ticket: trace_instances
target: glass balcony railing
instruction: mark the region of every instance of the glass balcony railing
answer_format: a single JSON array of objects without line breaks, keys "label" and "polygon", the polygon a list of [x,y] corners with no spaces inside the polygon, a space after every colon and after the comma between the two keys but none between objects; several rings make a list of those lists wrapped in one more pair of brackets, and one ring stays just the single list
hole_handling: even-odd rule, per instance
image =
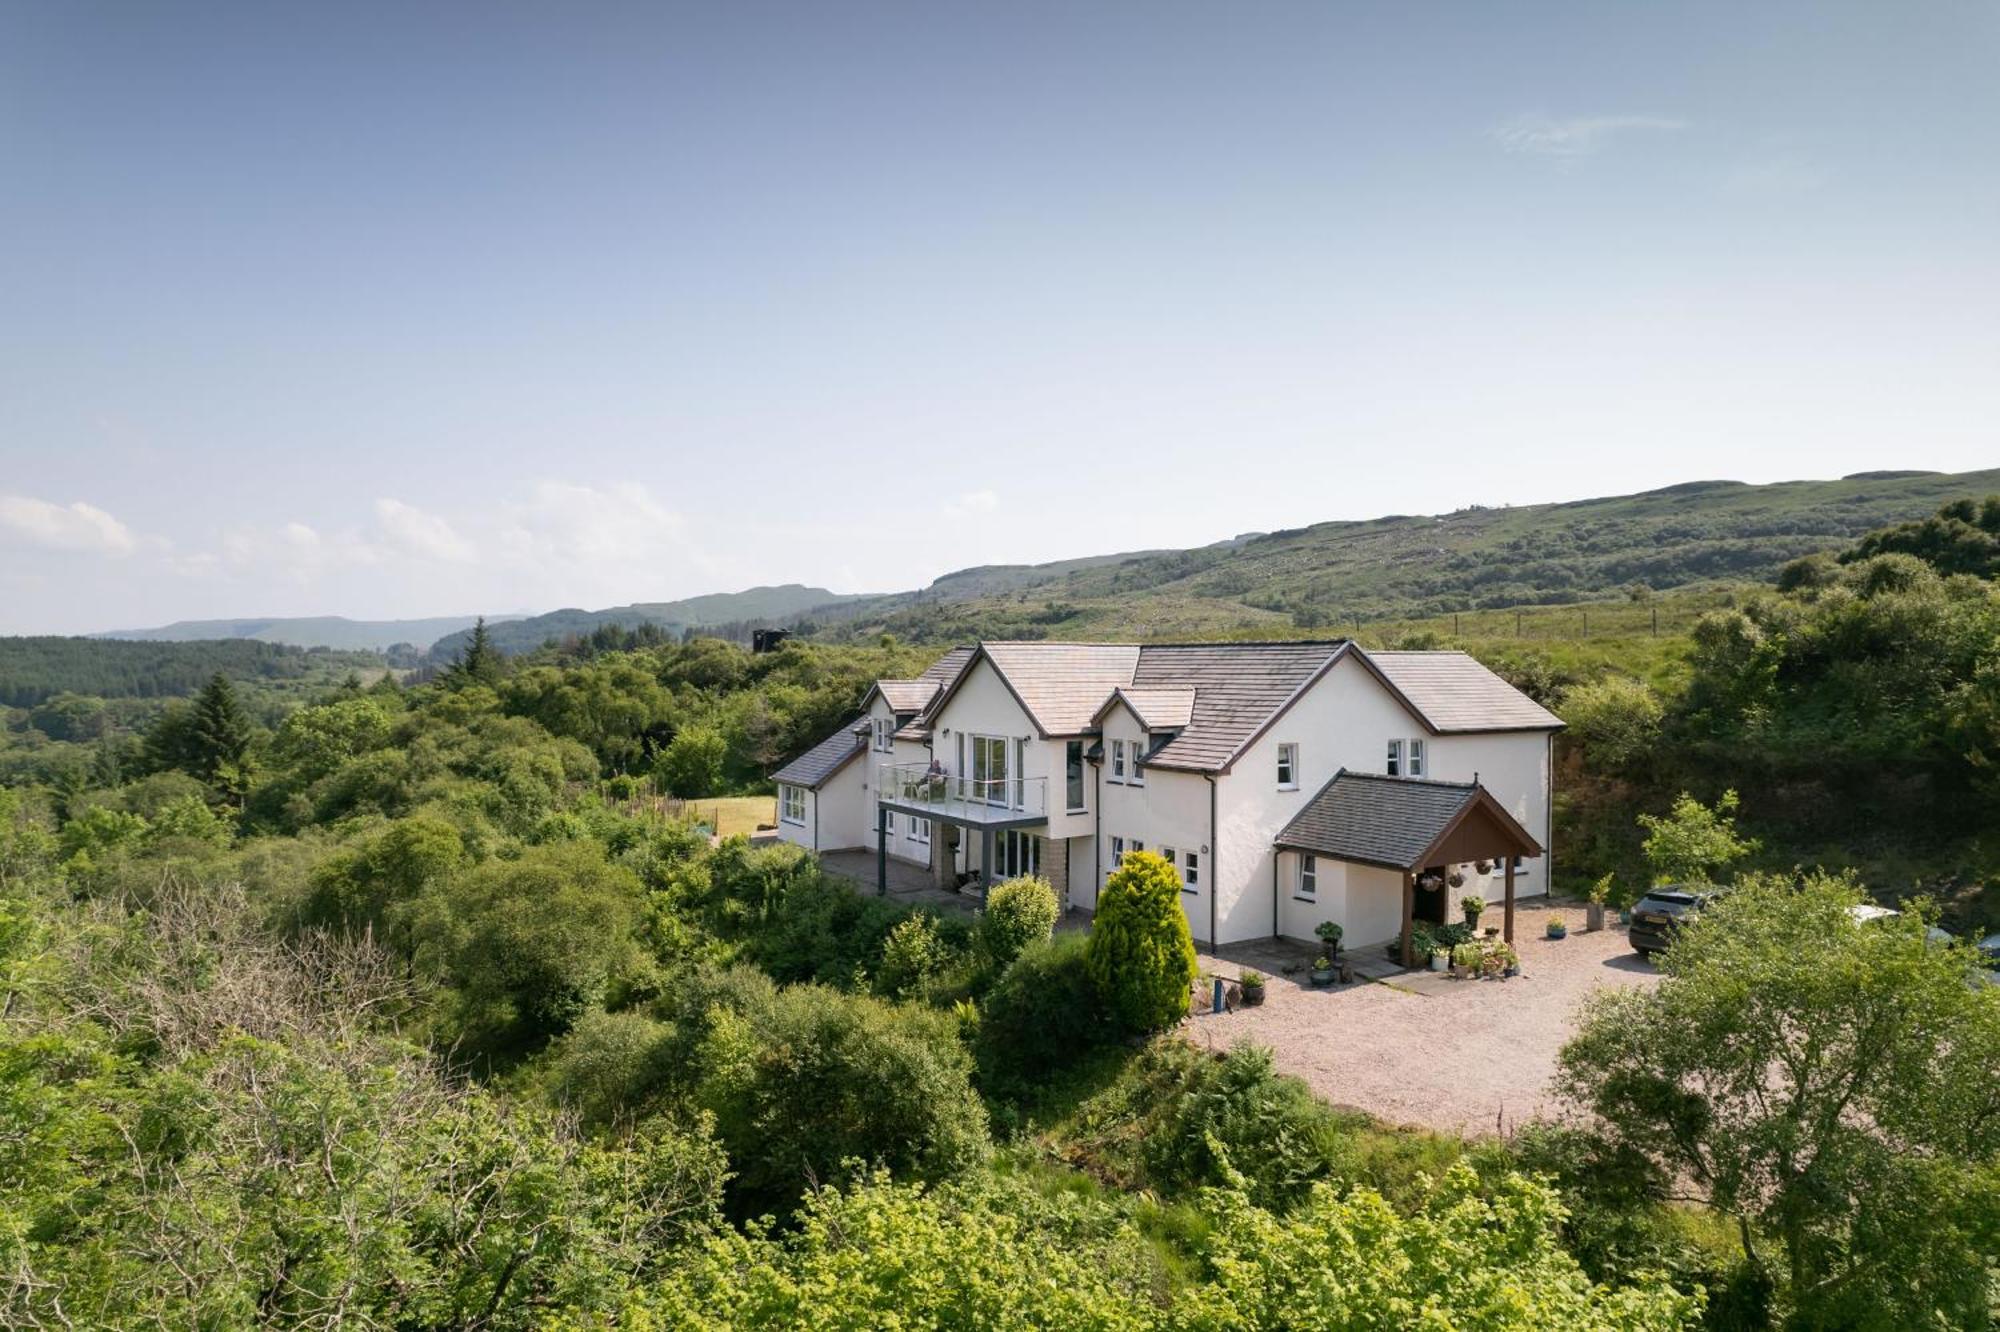
[{"label": "glass balcony railing", "polygon": [[878,768],[878,794],[884,802],[920,813],[970,823],[1013,823],[1047,816],[1047,779],[1043,777],[967,777],[924,764],[889,764]]}]

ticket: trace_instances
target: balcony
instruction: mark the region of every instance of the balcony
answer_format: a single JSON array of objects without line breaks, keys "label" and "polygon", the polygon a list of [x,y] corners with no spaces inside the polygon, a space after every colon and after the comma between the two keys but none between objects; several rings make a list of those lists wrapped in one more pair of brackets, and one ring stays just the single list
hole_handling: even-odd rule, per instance
[{"label": "balcony", "polygon": [[882,807],[909,814],[969,826],[998,829],[1031,827],[1047,823],[1047,777],[1019,777],[978,778],[955,775],[921,763],[879,765],[877,773],[877,789]]}]

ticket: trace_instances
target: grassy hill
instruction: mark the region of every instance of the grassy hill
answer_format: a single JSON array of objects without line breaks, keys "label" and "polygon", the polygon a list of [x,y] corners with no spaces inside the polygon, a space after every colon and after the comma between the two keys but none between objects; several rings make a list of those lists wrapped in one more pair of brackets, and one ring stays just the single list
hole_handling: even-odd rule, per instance
[{"label": "grassy hill", "polygon": [[[156,641],[247,640],[309,648],[320,647],[348,651],[383,651],[397,644],[409,644],[421,650],[444,636],[472,627],[475,616],[455,616],[394,620],[353,620],[337,616],[314,617],[269,617],[238,619],[181,621],[156,628],[112,631],[94,637],[117,640]],[[517,617],[487,617],[490,626]]]},{"label": "grassy hill", "polygon": [[2000,469],[1969,473],[1877,472],[1839,479],[1754,485],[1730,481],[1693,482],[1638,494],[1571,502],[1331,523],[1249,536],[1192,550],[1143,552],[1039,565],[976,569],[948,575],[919,592],[867,598],[813,611],[805,627],[826,638],[860,638],[886,631],[923,642],[984,636],[1055,637],[1220,635],[1354,627],[1382,620],[1599,600],[1639,587],[1662,590],[1722,582],[1769,581],[1784,563],[1804,554],[1839,548],[1873,528],[1926,516],[1948,499],[2000,491]]},{"label": "grassy hill", "polygon": [[325,687],[353,671],[366,679],[378,678],[385,668],[382,659],[374,654],[306,649],[246,639],[228,639],[193,642],[133,642],[76,637],[0,637],[0,706],[28,708],[65,693],[112,699],[158,699],[191,696],[217,672],[243,684]]},{"label": "grassy hill", "polygon": [[[816,608],[836,606],[854,600],[822,588],[790,584],[750,588],[741,592],[706,595],[665,603],[639,603],[593,611],[570,608],[501,623],[488,622],[489,637],[500,650],[511,653],[530,651],[548,641],[584,635],[604,625],[617,624],[629,629],[650,623],[675,634],[689,627],[716,628],[755,623],[783,623]],[[448,659],[470,640],[470,621],[461,631],[440,638],[432,648],[433,658]]]}]

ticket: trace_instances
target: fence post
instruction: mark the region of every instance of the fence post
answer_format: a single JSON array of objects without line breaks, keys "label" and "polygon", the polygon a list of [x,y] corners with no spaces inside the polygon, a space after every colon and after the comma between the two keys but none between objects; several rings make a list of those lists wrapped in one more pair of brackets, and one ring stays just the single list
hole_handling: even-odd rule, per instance
[{"label": "fence post", "polygon": [[1522,627],[1522,612],[1517,609],[1516,616],[1516,634],[1517,640],[1523,636]]},{"label": "fence post", "polygon": [[1657,606],[1651,607],[1651,632],[1654,637],[1658,637],[1658,611]]}]

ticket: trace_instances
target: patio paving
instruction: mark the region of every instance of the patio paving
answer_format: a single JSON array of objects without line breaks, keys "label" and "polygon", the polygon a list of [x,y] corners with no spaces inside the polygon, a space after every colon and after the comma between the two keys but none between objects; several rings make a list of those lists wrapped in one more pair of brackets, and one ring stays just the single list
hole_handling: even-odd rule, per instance
[{"label": "patio paving", "polygon": [[[1381,958],[1378,975],[1329,989],[1313,989],[1304,970],[1285,976],[1284,963],[1308,960],[1313,948],[1305,944],[1262,944],[1200,959],[1205,972],[1234,979],[1248,965],[1269,976],[1265,1004],[1216,1015],[1203,1011],[1182,1026],[1185,1038],[1218,1052],[1244,1040],[1272,1047],[1279,1070],[1301,1077],[1322,1097],[1390,1121],[1467,1134],[1504,1133],[1527,1119],[1552,1116],[1558,1108],[1551,1087],[1561,1046],[1572,1032],[1578,1005],[1599,988],[1657,984],[1657,971],[1631,951],[1621,926],[1586,933],[1582,907],[1523,903],[1517,910],[1516,947],[1522,958],[1522,975],[1508,980],[1454,980],[1441,973],[1401,971],[1375,946],[1358,950],[1353,960],[1377,972],[1367,953]],[[1560,942],[1544,938],[1545,921],[1553,914],[1565,919],[1572,933]]]},{"label": "patio paving", "polygon": [[[892,858],[887,861],[888,898],[902,905],[929,907],[941,913],[954,913],[969,916],[979,910],[981,903],[977,886],[958,892],[941,889],[934,883],[929,869]],[[878,856],[874,851],[854,849],[824,852],[819,856],[822,868],[853,883],[858,891],[872,896],[878,892]]]}]

